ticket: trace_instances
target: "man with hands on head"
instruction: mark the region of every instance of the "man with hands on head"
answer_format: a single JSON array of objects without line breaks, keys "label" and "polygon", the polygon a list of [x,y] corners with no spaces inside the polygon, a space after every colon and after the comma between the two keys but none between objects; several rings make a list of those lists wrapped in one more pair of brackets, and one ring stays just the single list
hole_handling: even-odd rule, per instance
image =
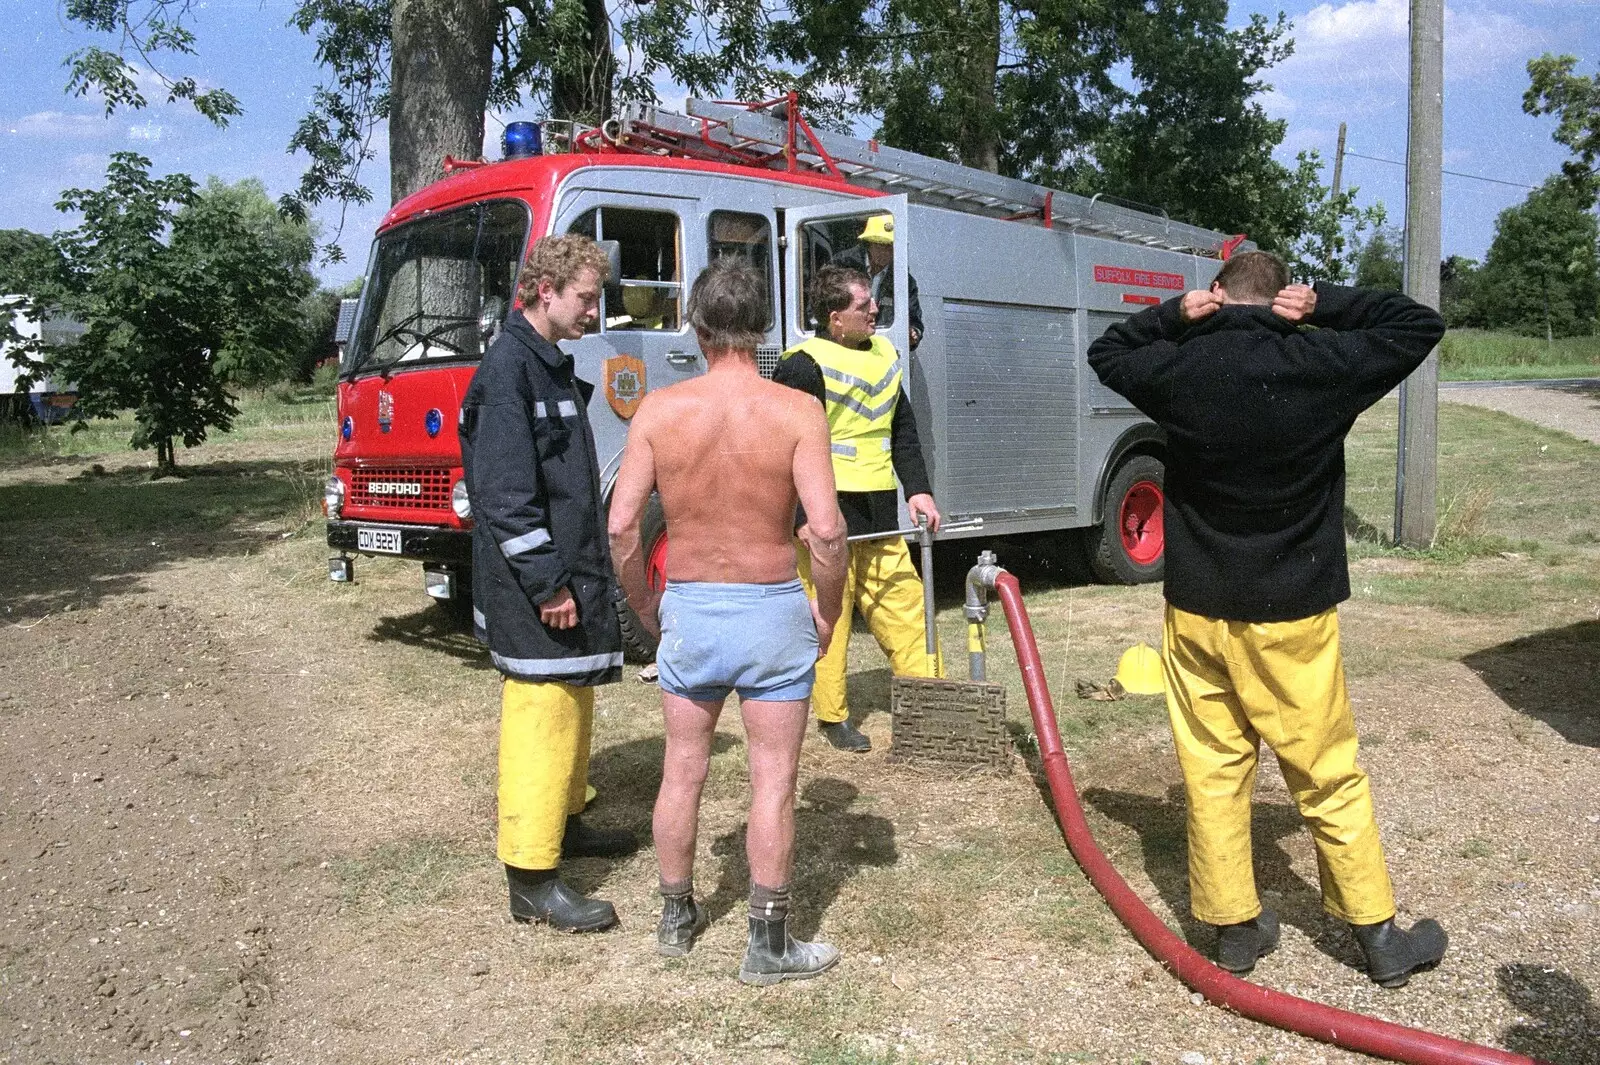
[{"label": "man with hands on head", "polygon": [[1405,379],[1427,356],[1445,332],[1440,315],[1398,293],[1327,285],[1292,285],[1281,259],[1254,250],[1230,258],[1208,289],[1192,291],[1113,326],[1089,348],[1088,359],[1103,383],[1132,402],[1166,432],[1164,666],[1169,714],[1186,789],[1191,905],[1195,917],[1218,928],[1218,964],[1238,974],[1247,972],[1278,943],[1278,918],[1258,901],[1251,859],[1251,798],[1261,740],[1271,746],[1316,845],[1324,909],[1350,925],[1375,983],[1394,988],[1442,960],[1448,937],[1431,918],[1400,929],[1366,774],[1356,763],[1357,739],[1340,657],[1337,604],[1350,596],[1343,524],[1345,493],[1344,441],[1357,416]]},{"label": "man with hands on head", "polygon": [[[811,309],[817,323],[817,336],[787,351],[771,380],[811,394],[823,404],[829,425],[834,476],[850,535],[891,534],[851,543],[841,622],[818,665],[813,707],[823,733],[834,747],[855,753],[870,751],[870,739],[851,722],[845,693],[852,609],[858,607],[896,675],[918,677],[930,675],[925,643],[923,589],[903,537],[893,534],[899,524],[897,476],[913,523],[923,518],[934,532],[941,522],[922,455],[914,414],[903,388],[900,357],[889,340],[875,329],[878,309],[868,277],[860,271],[830,265],[818,271],[811,288]],[[811,580],[803,557],[799,573],[803,582]]]},{"label": "man with hands on head", "polygon": [[[635,415],[612,500],[609,533],[623,588],[644,626],[660,636],[657,660],[666,736],[663,776],[652,822],[664,902],[656,949],[667,957],[688,954],[706,919],[693,894],[692,876],[699,807],[718,718],[729,692],[737,692],[747,737],[752,794],[746,841],[750,871],[748,944],[739,978],[759,985],[814,976],[833,966],[840,955],[831,945],[796,941],[788,932],[796,779],[819,648],[826,646],[840,615],[847,555],[844,518],[836,501],[827,420],[815,399],[761,378],[754,353],[770,325],[764,277],[749,266],[726,260],[704,270],[691,289],[688,315],[706,359],[706,374],[648,394]],[[649,590],[639,525],[653,489],[660,494],[670,541],[666,588],[658,597]],[[797,577],[794,520],[798,503],[808,517],[798,533],[817,591],[811,598]]]},{"label": "man with hands on head", "polygon": [[594,386],[575,377],[573,358],[556,343],[581,338],[596,318],[608,264],[605,254],[586,236],[543,237],[532,247],[519,284],[519,303],[485,354],[462,401],[459,428],[465,478],[472,510],[474,622],[478,637],[490,646],[492,664],[503,674],[498,793],[498,854],[506,868],[512,917],[575,932],[603,930],[618,920],[611,903],[584,897],[561,880],[558,869],[562,857],[624,855],[637,846],[631,833],[591,828],[579,816],[585,802],[595,686],[618,680],[623,660],[615,606],[616,584],[605,537],[595,445],[585,410]]}]

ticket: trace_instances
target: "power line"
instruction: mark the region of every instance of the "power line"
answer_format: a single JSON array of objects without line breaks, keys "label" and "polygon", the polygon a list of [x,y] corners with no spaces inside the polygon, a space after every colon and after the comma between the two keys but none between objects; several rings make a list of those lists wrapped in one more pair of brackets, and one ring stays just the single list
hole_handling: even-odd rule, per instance
[{"label": "power line", "polygon": [[[1503,180],[1444,169],[1442,173],[1467,179],[1525,189],[1535,190],[1539,187]],[[1363,154],[1352,151],[1346,150],[1345,154],[1352,157],[1403,167],[1407,164],[1402,162]]]}]

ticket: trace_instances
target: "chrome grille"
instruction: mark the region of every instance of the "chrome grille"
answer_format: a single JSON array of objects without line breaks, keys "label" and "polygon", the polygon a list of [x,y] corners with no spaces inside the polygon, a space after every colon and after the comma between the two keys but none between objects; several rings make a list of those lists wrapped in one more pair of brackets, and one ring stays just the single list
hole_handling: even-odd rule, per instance
[{"label": "chrome grille", "polygon": [[[352,470],[352,489],[348,505],[420,510],[451,510],[451,469],[447,467],[368,467]],[[375,482],[389,484],[420,485],[420,494],[405,494],[375,493],[370,489]]]}]

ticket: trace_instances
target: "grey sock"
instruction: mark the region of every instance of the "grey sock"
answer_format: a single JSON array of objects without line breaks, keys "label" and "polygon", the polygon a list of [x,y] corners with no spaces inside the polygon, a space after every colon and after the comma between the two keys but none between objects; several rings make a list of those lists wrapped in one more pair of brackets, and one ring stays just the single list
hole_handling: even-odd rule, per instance
[{"label": "grey sock", "polygon": [[659,893],[664,897],[685,897],[693,895],[693,881],[692,877],[679,881],[673,882],[659,881]]},{"label": "grey sock", "polygon": [[786,885],[776,888],[767,887],[752,881],[750,885],[749,902],[749,913],[751,917],[760,920],[782,920],[788,918],[790,907],[790,886]]}]

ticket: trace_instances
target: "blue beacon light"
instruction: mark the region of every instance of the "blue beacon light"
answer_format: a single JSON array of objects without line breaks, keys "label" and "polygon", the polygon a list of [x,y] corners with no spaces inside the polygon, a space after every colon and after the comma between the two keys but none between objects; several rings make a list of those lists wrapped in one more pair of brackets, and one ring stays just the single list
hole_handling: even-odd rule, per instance
[{"label": "blue beacon light", "polygon": [[534,156],[542,154],[542,139],[539,124],[527,121],[517,121],[506,124],[502,140],[503,158],[508,160]]},{"label": "blue beacon light", "polygon": [[352,438],[353,432],[353,418],[347,415],[343,420],[341,427],[341,435],[344,440],[348,441]]},{"label": "blue beacon light", "polygon": [[425,429],[430,437],[436,437],[442,429],[442,412],[437,408],[433,408],[428,410],[425,416]]}]

